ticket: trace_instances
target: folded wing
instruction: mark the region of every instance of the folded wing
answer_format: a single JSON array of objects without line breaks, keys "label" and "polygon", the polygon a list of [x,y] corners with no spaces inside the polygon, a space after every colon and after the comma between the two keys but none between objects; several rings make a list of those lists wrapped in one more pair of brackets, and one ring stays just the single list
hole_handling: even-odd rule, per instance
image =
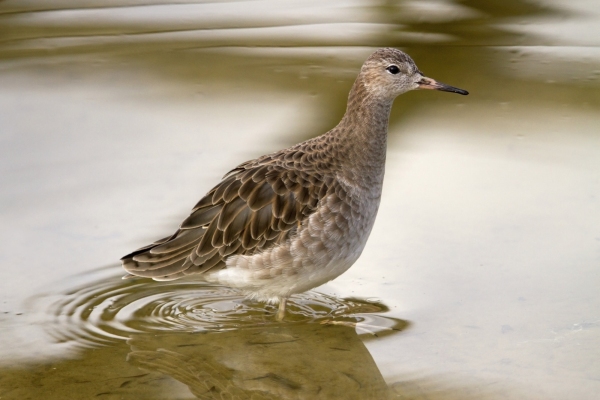
[{"label": "folded wing", "polygon": [[290,160],[289,166],[274,163],[270,157],[240,165],[225,176],[223,180],[203,197],[173,235],[137,250],[122,258],[123,266],[129,274],[159,280],[172,280],[188,275],[226,267],[226,258],[232,255],[250,255],[285,242],[295,233],[297,229],[315,210],[320,199],[324,197],[328,190],[327,179],[316,173],[299,169],[296,161],[306,158],[293,153],[286,158]]}]

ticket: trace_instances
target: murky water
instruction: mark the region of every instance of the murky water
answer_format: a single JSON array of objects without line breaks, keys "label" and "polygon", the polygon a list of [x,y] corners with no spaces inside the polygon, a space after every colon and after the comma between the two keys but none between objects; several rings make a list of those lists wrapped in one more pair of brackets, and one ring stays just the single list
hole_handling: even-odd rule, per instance
[{"label": "murky water", "polygon": [[[455,399],[595,399],[600,388],[600,32],[600,6],[592,1],[482,1],[316,2],[302,1],[180,2],[136,1],[6,1],[0,2],[0,338],[0,399],[113,399],[260,398]],[[422,91],[400,96],[393,109],[384,194],[378,220],[362,258],[344,275],[314,291],[293,297],[285,323],[274,322],[274,307],[249,301],[231,289],[187,281],[120,280],[119,257],[172,231],[202,194],[235,164],[324,132],[337,123],[344,110],[347,93],[364,58],[383,45],[405,49],[427,75],[472,92],[468,97]]]}]

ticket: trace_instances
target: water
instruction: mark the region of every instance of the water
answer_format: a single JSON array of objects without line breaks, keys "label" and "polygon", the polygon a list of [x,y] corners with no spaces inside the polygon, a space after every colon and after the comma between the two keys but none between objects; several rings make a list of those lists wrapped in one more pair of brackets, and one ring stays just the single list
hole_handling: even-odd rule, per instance
[{"label": "water", "polygon": [[[240,398],[561,399],[595,399],[600,389],[600,268],[600,96],[600,7],[591,1],[497,2],[284,2],[268,1],[165,4],[151,1],[65,2],[3,1],[0,6],[0,263],[0,398],[158,398],[213,398],[225,394]],[[346,274],[316,290],[291,298],[290,315],[283,324],[273,321],[274,307],[246,300],[232,289],[183,281],[160,283],[120,279],[119,257],[171,232],[195,203],[226,171],[243,161],[327,131],[341,118],[349,89],[362,62],[374,47],[395,46],[406,50],[428,76],[470,91],[467,97],[427,91],[407,93],[396,100],[392,116],[384,193],[378,220],[362,258]]]}]

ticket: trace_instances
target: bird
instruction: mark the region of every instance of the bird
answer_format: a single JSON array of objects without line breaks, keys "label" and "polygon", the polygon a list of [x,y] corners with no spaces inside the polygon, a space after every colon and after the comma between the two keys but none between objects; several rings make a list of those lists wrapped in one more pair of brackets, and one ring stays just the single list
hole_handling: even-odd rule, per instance
[{"label": "bird", "polygon": [[123,278],[144,277],[164,282],[195,274],[202,281],[239,289],[250,299],[277,305],[276,320],[284,320],[287,299],[292,295],[301,293],[321,285],[339,276],[352,266],[362,253],[374,224],[381,199],[386,157],[389,117],[395,97],[412,90],[427,89],[468,95],[467,91],[437,81],[424,75],[409,55],[395,48],[381,48],[372,53],[365,61],[349,93],[346,111],[338,125],[325,133],[287,148],[242,163],[227,173],[193,208],[190,214],[173,234],[128,254],[120,260],[127,273]]}]

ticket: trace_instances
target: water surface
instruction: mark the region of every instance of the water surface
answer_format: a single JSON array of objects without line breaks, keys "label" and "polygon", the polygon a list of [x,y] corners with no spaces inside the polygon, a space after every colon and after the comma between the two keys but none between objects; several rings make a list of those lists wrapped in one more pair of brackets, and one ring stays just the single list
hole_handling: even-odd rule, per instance
[{"label": "water surface", "polygon": [[[594,399],[600,390],[600,171],[600,7],[591,1],[560,2],[486,1],[315,2],[305,1],[176,2],[142,1],[7,1],[0,2],[0,263],[0,399],[45,398],[211,398],[223,394],[241,398],[560,399]],[[121,281],[119,257],[172,231],[198,199],[229,169],[243,161],[320,134],[334,126],[343,114],[347,93],[365,57],[383,45],[405,49],[427,75],[470,91],[467,97],[427,91],[409,93],[397,99],[392,113],[384,194],[377,222],[363,256],[345,275],[313,291],[294,297],[285,324],[273,322],[274,307],[248,301],[231,289],[191,282]]]}]

